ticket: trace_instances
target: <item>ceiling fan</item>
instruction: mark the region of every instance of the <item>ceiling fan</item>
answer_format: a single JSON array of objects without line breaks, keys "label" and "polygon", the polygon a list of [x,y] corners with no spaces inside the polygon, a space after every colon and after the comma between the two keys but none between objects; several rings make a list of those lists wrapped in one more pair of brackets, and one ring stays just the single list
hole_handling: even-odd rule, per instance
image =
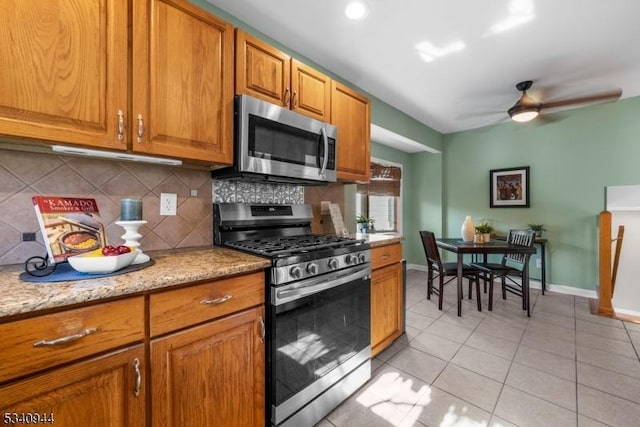
[{"label": "ceiling fan", "polygon": [[536,100],[526,93],[532,87],[533,81],[528,80],[517,83],[516,88],[523,93],[516,103],[507,111],[511,119],[517,122],[527,122],[534,119],[544,110],[554,109],[576,105],[610,101],[619,99],[622,93],[621,89],[577,97],[564,99],[548,102],[541,102]]}]

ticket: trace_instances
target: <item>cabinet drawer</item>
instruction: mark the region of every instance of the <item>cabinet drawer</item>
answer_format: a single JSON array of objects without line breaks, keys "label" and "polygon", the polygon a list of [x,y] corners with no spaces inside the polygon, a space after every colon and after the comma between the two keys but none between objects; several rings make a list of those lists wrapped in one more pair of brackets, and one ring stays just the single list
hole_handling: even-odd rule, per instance
[{"label": "cabinet drawer", "polygon": [[144,297],[136,297],[125,300],[95,305],[8,323],[0,325],[0,332],[4,345],[0,346],[0,382],[51,367],[133,342],[144,340]]},{"label": "cabinet drawer", "polygon": [[400,262],[402,257],[402,247],[400,243],[388,245],[373,248],[371,251],[372,263],[372,269],[380,268],[380,267],[398,262]]},{"label": "cabinet drawer", "polygon": [[150,323],[151,335],[155,336],[255,306],[263,304],[265,295],[264,272],[261,271],[247,275],[205,283],[175,290],[157,293],[150,296]]}]

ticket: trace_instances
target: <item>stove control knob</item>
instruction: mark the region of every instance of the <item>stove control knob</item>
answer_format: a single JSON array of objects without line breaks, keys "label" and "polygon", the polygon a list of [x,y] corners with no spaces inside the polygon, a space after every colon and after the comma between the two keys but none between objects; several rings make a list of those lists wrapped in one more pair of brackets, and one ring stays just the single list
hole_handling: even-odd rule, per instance
[{"label": "stove control knob", "polygon": [[316,263],[309,263],[306,268],[307,273],[311,275],[313,275],[317,274],[318,270],[318,267]]},{"label": "stove control knob", "polygon": [[334,270],[338,268],[339,264],[337,259],[335,258],[330,258],[328,261],[328,267],[330,270]]},{"label": "stove control knob", "polygon": [[302,271],[300,267],[298,266],[294,266],[290,268],[289,272],[291,277],[296,279],[301,277],[302,273]]},{"label": "stove control knob", "polygon": [[345,261],[348,266],[357,262],[357,256],[355,255],[349,254],[345,256]]},{"label": "stove control knob", "polygon": [[366,261],[366,257],[364,253],[360,253],[359,255],[358,253],[358,259],[359,263],[365,263]]}]

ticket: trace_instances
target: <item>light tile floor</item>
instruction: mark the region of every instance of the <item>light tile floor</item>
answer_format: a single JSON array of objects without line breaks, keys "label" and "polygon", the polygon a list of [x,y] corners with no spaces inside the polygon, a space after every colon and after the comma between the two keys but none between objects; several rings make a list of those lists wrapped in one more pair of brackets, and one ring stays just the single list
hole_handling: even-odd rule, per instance
[{"label": "light tile floor", "polygon": [[640,426],[640,325],[592,315],[586,298],[547,292],[543,297],[537,289],[532,291],[532,313],[530,319],[520,308],[520,298],[511,294],[503,301],[497,286],[493,312],[486,311],[487,296],[483,294],[483,312],[477,312],[475,300],[464,299],[462,318],[456,315],[454,283],[445,287],[445,305],[443,311],[437,310],[437,295],[426,300],[426,272],[408,270],[407,278],[406,334],[373,360],[372,379],[319,423],[316,427],[384,427],[388,426],[445,427],[553,427]]}]

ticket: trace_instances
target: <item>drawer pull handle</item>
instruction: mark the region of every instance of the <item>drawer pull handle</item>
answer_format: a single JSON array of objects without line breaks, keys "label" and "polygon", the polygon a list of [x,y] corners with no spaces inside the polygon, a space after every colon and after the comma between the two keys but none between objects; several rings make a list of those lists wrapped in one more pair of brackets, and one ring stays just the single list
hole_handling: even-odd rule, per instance
[{"label": "drawer pull handle", "polygon": [[221,297],[209,300],[205,300],[201,301],[201,304],[208,305],[215,305],[223,303],[231,299],[233,295],[227,294]]},{"label": "drawer pull handle", "polygon": [[77,334],[67,336],[51,340],[42,340],[38,341],[33,344],[34,347],[46,347],[62,345],[76,341],[86,336],[97,332],[98,328],[88,328],[83,331]]},{"label": "drawer pull handle", "polygon": [[143,142],[144,130],[144,122],[142,114],[138,114],[137,119],[138,119],[137,140],[138,144]]},{"label": "drawer pull handle", "polygon": [[133,365],[135,377],[135,386],[133,392],[135,397],[138,397],[140,393],[142,377],[140,367],[140,362],[138,358],[134,358]]},{"label": "drawer pull handle", "polygon": [[286,107],[290,107],[290,101],[291,99],[290,94],[291,96],[289,88],[286,88],[286,90],[284,96],[284,103]]},{"label": "drawer pull handle", "polygon": [[117,133],[118,140],[120,141],[124,140],[124,114],[122,110],[118,110]]},{"label": "drawer pull handle", "polygon": [[381,259],[386,259],[390,258],[390,255],[388,254],[383,254],[382,256],[381,254]]},{"label": "drawer pull handle", "polygon": [[259,317],[260,327],[260,342],[263,343],[264,343],[265,334],[266,334],[265,324],[264,320],[262,316]]}]

